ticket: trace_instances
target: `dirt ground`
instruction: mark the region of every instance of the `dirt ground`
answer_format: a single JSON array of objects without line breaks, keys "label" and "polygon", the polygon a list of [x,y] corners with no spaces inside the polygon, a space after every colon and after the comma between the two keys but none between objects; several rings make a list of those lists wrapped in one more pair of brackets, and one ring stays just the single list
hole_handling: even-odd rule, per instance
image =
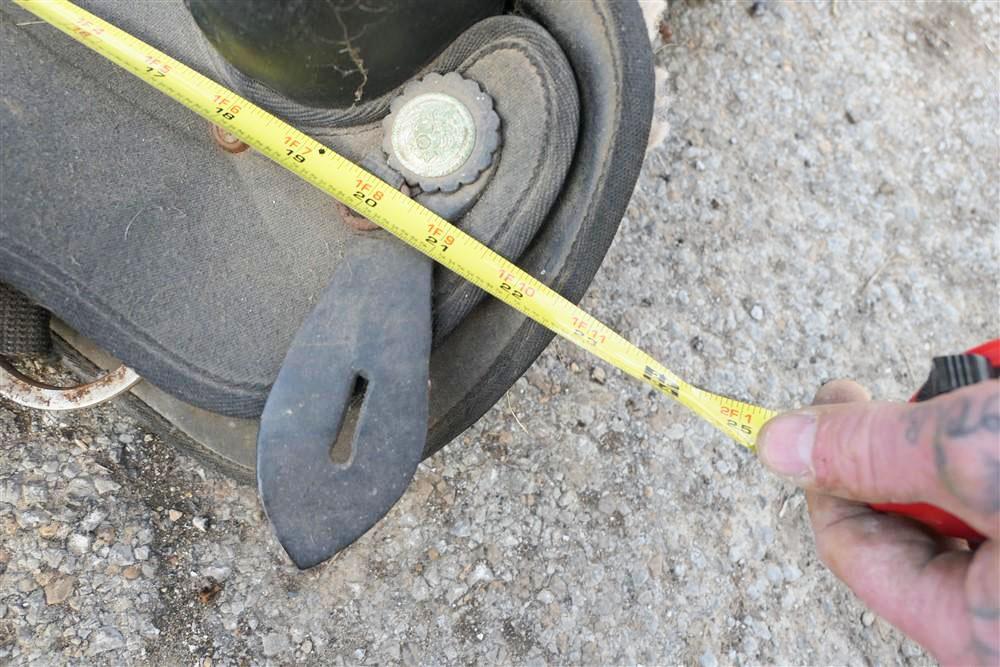
[{"label": "dirt ground", "polygon": [[[412,487],[386,519],[334,562],[300,574],[273,539],[252,487],[227,478],[175,450],[115,404],[71,415],[39,414],[0,404],[0,664],[515,664],[884,665],[933,663],[923,651],[866,609],[817,562],[801,494],[766,473],[750,455],[682,409],[563,341],[556,341],[481,422],[421,466]],[[923,381],[931,355],[955,352],[999,334],[998,54],[1000,14],[997,3],[840,2],[673,2],[657,41],[665,137],[649,154],[620,233],[582,305],[694,383],[780,409],[806,403],[820,382],[853,376],[883,399],[904,399]]]}]

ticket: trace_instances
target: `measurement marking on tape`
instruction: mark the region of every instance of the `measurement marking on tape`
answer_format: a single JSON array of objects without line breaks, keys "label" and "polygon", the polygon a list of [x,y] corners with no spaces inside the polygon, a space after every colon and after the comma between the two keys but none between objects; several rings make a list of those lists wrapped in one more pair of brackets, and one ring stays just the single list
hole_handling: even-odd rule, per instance
[{"label": "measurement marking on tape", "polygon": [[17,4],[143,80],[181,104],[220,127],[462,277],[566,339],[684,405],[741,444],[752,448],[762,425],[776,413],[769,409],[721,396],[690,385],[636,346],[529,274],[461,230],[339,154],[243,98],[129,34],[65,0],[14,0]]}]

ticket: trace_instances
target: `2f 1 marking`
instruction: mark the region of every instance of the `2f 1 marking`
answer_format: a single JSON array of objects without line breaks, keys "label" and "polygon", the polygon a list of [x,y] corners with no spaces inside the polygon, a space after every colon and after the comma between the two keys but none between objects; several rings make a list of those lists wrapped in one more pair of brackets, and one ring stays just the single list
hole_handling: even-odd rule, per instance
[{"label": "2f 1 marking", "polygon": [[[744,414],[741,409],[733,407],[723,406],[720,409],[722,415],[728,418],[726,424],[731,428],[738,430],[747,435],[752,435],[752,430],[749,424],[752,422],[752,416],[749,412]],[[744,421],[747,423],[739,423]]]}]

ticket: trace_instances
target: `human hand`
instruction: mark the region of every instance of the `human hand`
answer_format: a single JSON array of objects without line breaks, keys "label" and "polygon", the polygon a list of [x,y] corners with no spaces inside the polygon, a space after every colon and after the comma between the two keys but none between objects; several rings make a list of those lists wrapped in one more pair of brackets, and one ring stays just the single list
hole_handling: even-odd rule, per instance
[{"label": "human hand", "polygon": [[[921,403],[874,403],[865,389],[851,381],[834,381],[820,388],[812,407],[777,416],[765,425],[758,440],[758,453],[765,466],[804,488],[819,557],[870,608],[927,649],[944,665],[1000,664],[1000,396],[1000,381],[983,382]],[[941,537],[911,519],[875,512],[867,504],[927,502],[952,513],[987,537],[987,541],[971,552],[964,541]]]}]

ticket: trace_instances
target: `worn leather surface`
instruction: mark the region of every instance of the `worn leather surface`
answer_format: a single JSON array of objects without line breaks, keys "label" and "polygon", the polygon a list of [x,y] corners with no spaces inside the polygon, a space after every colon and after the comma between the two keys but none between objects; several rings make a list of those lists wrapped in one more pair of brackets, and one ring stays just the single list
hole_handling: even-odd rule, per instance
[{"label": "worn leather surface", "polygon": [[[227,154],[207,140],[207,124],[173,103],[164,103],[137,80],[68,40],[38,35],[46,26],[14,26],[28,15],[5,3],[0,6],[0,49],[24,57],[0,59],[0,136],[4,170],[0,227],[0,279],[21,289],[173,395],[211,410],[241,416],[257,415],[289,342],[352,244],[352,234],[339,225],[333,201],[254,153]],[[560,188],[548,192],[543,225],[512,258],[575,301],[583,294],[613,236],[637,176],[652,106],[652,67],[638,6],[610,1],[570,2],[526,0],[514,6],[567,58],[581,100],[576,145]],[[552,336],[502,304],[486,299],[449,334],[438,340],[431,361],[430,450],[441,445],[477,418],[519,377]],[[189,38],[194,27],[178,3],[121,4],[91,1],[84,5],[206,73],[227,80],[208,44]],[[338,111],[289,108],[282,113],[298,124],[325,123],[327,140],[354,159],[365,159],[368,136],[348,125],[380,117],[379,101],[365,107]],[[166,12],[152,24],[143,11]],[[95,155],[94,147],[107,145],[112,155]],[[504,198],[513,208],[518,197]]]},{"label": "worn leather surface", "polygon": [[[336,201],[251,150],[231,155],[212,143],[207,123],[79,45],[56,34],[40,41],[39,24],[15,25],[19,8],[3,5],[2,50],[23,55],[0,62],[7,102],[0,110],[4,164],[23,163],[23,169],[6,170],[3,176],[0,279],[15,285],[163,389],[199,407],[231,416],[258,416],[291,338],[344,258],[349,256],[360,235],[342,223]],[[577,101],[571,71],[554,43],[537,24],[516,17],[497,17],[477,25],[442,54],[440,65],[473,76],[494,98],[507,137],[477,203],[458,222],[464,229],[511,257],[519,256],[544,220],[571,162],[576,129]],[[216,73],[216,59],[179,3],[140,3],[134,10],[120,4],[94,3],[93,9],[152,42],[167,41],[172,52],[209,75]],[[298,123],[305,131],[393,182],[381,151],[381,124],[376,120],[350,126],[315,117]],[[438,271],[435,321],[442,335],[452,329],[483,296],[449,274]],[[72,90],[75,101],[53,106],[46,100]],[[266,106],[275,106],[274,93],[256,98]],[[30,160],[15,157],[30,151]]]}]

